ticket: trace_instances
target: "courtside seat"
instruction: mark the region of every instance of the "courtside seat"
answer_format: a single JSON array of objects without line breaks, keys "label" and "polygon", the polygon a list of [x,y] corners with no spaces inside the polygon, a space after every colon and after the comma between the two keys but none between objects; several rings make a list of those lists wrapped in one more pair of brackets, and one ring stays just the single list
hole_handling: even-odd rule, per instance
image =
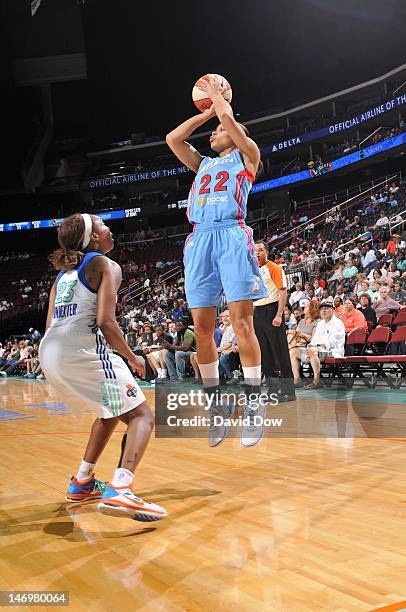
[{"label": "courtside seat", "polygon": [[[363,354],[339,358],[327,358],[324,363],[325,365],[325,371],[328,375],[327,384],[331,384],[333,379],[336,377],[348,387],[352,387],[354,382],[357,377],[363,380],[364,384],[369,387],[372,386],[364,374],[371,372],[371,366],[368,359],[373,356],[382,356],[386,350],[391,337],[391,330],[387,327],[377,327],[370,333],[361,350]],[[362,331],[366,334],[365,330],[360,330],[356,329],[352,333],[357,332],[354,336],[355,339],[362,340],[361,334],[358,332]],[[350,335],[346,338],[351,340]]]},{"label": "courtside seat", "polygon": [[[367,357],[367,362],[371,367],[375,369],[372,387],[375,387],[380,378],[386,382],[390,387],[399,389],[402,383],[402,380],[406,380],[406,326],[399,326],[393,333],[389,341],[384,355],[375,355]],[[392,373],[396,378],[387,376]]]}]

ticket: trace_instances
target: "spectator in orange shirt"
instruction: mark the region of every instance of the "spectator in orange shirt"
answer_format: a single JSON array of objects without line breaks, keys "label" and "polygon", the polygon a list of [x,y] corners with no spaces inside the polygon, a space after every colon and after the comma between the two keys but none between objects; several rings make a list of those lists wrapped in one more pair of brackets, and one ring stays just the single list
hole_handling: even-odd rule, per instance
[{"label": "spectator in orange shirt", "polygon": [[346,334],[357,328],[362,328],[366,330],[368,329],[367,322],[363,313],[356,309],[354,303],[351,299],[347,298],[344,302],[344,312],[341,318],[345,328]]},{"label": "spectator in orange shirt", "polygon": [[344,311],[343,301],[342,298],[337,295],[334,298],[334,312],[335,316],[341,319],[343,315]]},{"label": "spectator in orange shirt", "polygon": [[388,242],[387,247],[387,253],[390,254],[396,254],[398,248],[400,248],[400,235],[398,234],[392,234],[391,240]]}]

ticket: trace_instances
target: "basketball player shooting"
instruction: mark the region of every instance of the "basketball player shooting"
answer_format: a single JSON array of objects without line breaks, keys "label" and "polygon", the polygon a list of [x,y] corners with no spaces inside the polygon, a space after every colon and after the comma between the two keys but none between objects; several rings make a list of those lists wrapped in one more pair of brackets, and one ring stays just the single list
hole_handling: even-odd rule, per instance
[{"label": "basketball player shooting", "polygon": [[[253,326],[253,300],[266,297],[267,293],[256,260],[252,229],[245,224],[248,196],[260,164],[260,152],[258,146],[248,135],[246,128],[235,120],[231,106],[222,96],[228,84],[221,76],[207,75],[198,81],[199,87],[205,91],[213,104],[201,113],[187,120],[167,135],[166,140],[173,153],[196,174],[188,199],[187,217],[194,229],[185,242],[184,254],[186,298],[192,313],[197,344],[197,358],[206,394],[219,396],[219,372],[218,357],[213,337],[217,309],[225,292],[234,332],[237,339],[244,375],[246,397],[253,397],[259,393],[261,377],[261,361],[260,350]],[[210,136],[210,148],[219,155],[215,158],[204,157],[186,141],[195,130],[217,115],[219,123]],[[252,402],[246,401],[244,411],[249,423],[242,431],[241,442],[244,446],[251,446],[259,441],[264,433],[263,425],[255,425],[255,415],[264,407],[254,408]],[[209,445],[215,446],[221,443],[228,433],[226,425],[214,425],[214,415],[220,412],[227,418],[232,407],[224,407],[220,401],[210,410],[211,424],[209,434]]]}]

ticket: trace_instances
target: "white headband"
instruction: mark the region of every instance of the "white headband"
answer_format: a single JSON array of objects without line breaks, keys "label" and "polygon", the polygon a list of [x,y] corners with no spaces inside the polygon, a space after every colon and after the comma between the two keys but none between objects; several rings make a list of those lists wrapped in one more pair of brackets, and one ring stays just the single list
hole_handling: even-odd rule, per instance
[{"label": "white headband", "polygon": [[92,220],[89,214],[85,213],[81,215],[84,221],[85,227],[83,238],[82,247],[84,250],[88,245],[90,241],[90,237],[92,232]]}]

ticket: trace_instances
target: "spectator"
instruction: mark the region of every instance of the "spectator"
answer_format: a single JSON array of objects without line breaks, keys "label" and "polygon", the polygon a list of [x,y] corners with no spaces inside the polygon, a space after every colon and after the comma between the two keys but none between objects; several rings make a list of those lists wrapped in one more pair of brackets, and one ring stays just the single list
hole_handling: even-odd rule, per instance
[{"label": "spectator", "polygon": [[400,273],[395,262],[391,262],[389,266],[389,270],[387,274],[387,278],[390,278],[394,280],[401,275],[400,274]]},{"label": "spectator", "polygon": [[389,297],[400,304],[401,305],[405,305],[406,303],[406,290],[403,289],[401,281],[397,280],[396,280],[394,284],[394,289],[390,294],[389,292]]},{"label": "spectator", "polygon": [[302,284],[298,281],[295,285],[295,289],[292,293],[289,299],[289,304],[293,307],[306,297],[304,290],[303,292]]},{"label": "spectator", "polygon": [[392,182],[389,188],[389,194],[394,196],[399,190],[399,188],[400,187],[396,186],[395,182]]},{"label": "spectator", "polygon": [[397,206],[398,206],[398,201],[396,200],[395,193],[394,195],[393,193],[389,195],[389,205],[393,208]]},{"label": "spectator", "polygon": [[384,229],[388,227],[389,225],[389,220],[385,212],[383,211],[381,211],[380,216],[376,222],[375,224],[375,228],[382,228]]},{"label": "spectator", "polygon": [[315,279],[313,284],[314,290],[314,294],[320,302],[323,296],[323,288],[321,287],[318,279]]},{"label": "spectator", "polygon": [[226,310],[221,313],[220,318],[222,322],[223,330],[222,328],[223,333],[221,341],[217,350],[219,357],[219,367],[220,375],[225,376],[227,383],[234,384],[239,381],[234,376],[233,371],[235,363],[235,351],[231,349],[236,344],[234,331],[232,327],[229,312],[230,311]]},{"label": "spectator", "polygon": [[343,271],[343,277],[346,278],[352,278],[358,275],[358,270],[357,268],[354,264],[353,260],[348,260]]},{"label": "spectator", "polygon": [[376,257],[374,249],[365,245],[361,250],[361,255],[360,262],[363,269],[366,270],[370,268],[372,263],[376,262]]},{"label": "spectator", "polygon": [[341,319],[344,313],[343,298],[338,295],[337,294],[334,298],[333,305],[334,309],[334,313],[336,317]]},{"label": "spectator", "polygon": [[373,291],[370,289],[369,282],[365,280],[361,283],[361,287],[360,291],[357,291],[357,295],[359,299],[360,297],[360,296],[364,294],[369,294],[371,301],[373,297]]},{"label": "spectator", "polygon": [[190,355],[195,352],[196,346],[195,336],[192,330],[188,328],[185,320],[181,319],[176,321],[177,339],[175,344],[164,343],[163,345],[166,350],[164,358],[170,378],[171,382],[183,382],[185,379],[186,363],[190,362]]},{"label": "spectator", "polygon": [[378,320],[384,314],[396,312],[400,309],[400,304],[396,301],[389,297],[389,288],[385,286],[382,286],[379,291],[379,297],[378,301],[374,304],[373,309],[374,307]]},{"label": "spectator", "polygon": [[371,323],[373,327],[377,322],[377,318],[375,310],[371,306],[371,296],[367,293],[362,293],[359,298],[359,310],[364,316],[366,321]]},{"label": "spectator", "polygon": [[387,253],[392,255],[396,254],[399,248],[403,248],[401,242],[400,238],[401,238],[399,234],[394,233],[388,243],[387,248]]},{"label": "spectator", "polygon": [[320,319],[319,314],[319,305],[315,302],[310,302],[308,306],[305,310],[305,316],[299,320],[296,330],[288,330],[287,333],[289,352],[294,378],[294,384],[296,388],[303,386],[300,377],[300,349],[307,346],[313,335],[317,324]]},{"label": "spectator", "polygon": [[296,319],[294,317],[292,313],[292,311],[288,305],[286,305],[284,309],[284,313],[285,323],[288,330],[291,329],[295,329],[297,325]]},{"label": "spectator", "polygon": [[168,344],[173,346],[173,340],[172,336],[166,333],[163,325],[155,325],[155,336],[153,339],[152,344],[148,347],[144,348],[144,352],[152,369],[159,380],[165,380],[167,377],[167,371],[164,356],[165,349],[163,347]]},{"label": "spectator", "polygon": [[306,363],[310,362],[312,366],[314,378],[312,383],[304,387],[309,390],[320,388],[322,385],[320,379],[320,364],[324,361],[327,356],[340,357],[344,357],[345,330],[343,322],[334,315],[333,302],[328,301],[320,303],[320,315],[321,319],[318,323],[312,338],[307,348],[301,349],[301,354],[302,362]]},{"label": "spectator", "polygon": [[366,320],[362,312],[356,309],[355,304],[350,298],[347,298],[344,303],[344,312],[341,318],[341,320],[344,325],[346,333],[350,332],[357,328],[361,328],[366,329],[368,328]]}]

